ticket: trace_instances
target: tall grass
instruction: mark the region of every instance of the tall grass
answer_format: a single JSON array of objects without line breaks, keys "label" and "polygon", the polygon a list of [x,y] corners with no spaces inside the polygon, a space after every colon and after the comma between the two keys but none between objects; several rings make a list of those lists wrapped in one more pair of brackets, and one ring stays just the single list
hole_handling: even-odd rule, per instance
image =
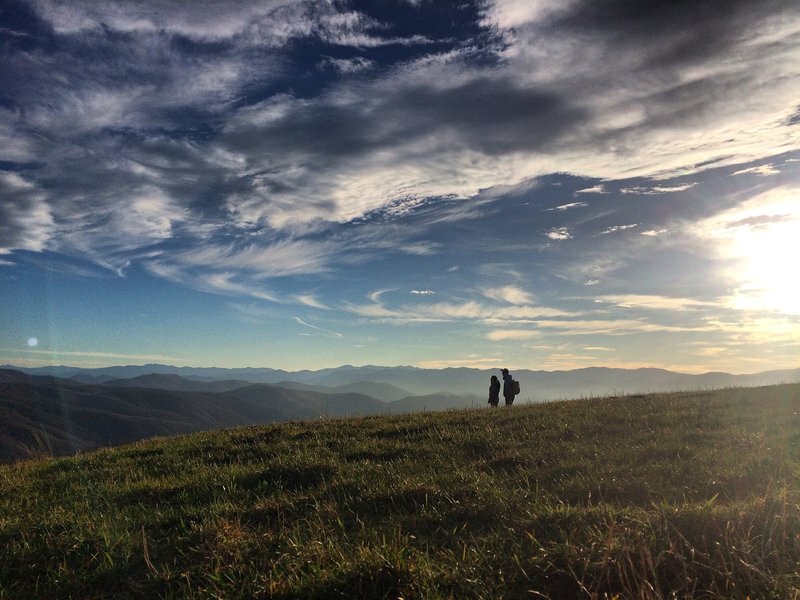
[{"label": "tall grass", "polygon": [[0,598],[103,598],[107,597],[214,598],[633,598],[647,600],[674,598],[800,598],[800,385],[578,401],[519,407],[305,422],[213,432],[158,440],[66,458],[24,462],[0,468]]}]

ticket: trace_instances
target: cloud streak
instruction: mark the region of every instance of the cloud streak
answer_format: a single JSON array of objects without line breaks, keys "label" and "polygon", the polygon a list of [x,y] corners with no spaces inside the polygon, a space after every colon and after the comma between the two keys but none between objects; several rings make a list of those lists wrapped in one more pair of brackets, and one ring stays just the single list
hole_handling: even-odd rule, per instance
[{"label": "cloud streak", "polygon": [[301,325],[308,328],[338,337],[343,337],[342,333],[330,330],[317,326],[308,323],[304,321],[298,317],[294,317],[294,320]]}]

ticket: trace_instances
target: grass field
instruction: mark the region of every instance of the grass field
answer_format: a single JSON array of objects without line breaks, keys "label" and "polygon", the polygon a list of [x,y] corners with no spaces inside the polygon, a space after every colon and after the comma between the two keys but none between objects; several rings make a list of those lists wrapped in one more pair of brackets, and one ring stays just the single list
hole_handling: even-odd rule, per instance
[{"label": "grass field", "polygon": [[773,387],[573,401],[520,407],[304,422],[222,431],[145,442],[64,459],[33,461],[0,467],[0,598],[541,598],[564,599],[587,598],[800,598],[800,384]]}]

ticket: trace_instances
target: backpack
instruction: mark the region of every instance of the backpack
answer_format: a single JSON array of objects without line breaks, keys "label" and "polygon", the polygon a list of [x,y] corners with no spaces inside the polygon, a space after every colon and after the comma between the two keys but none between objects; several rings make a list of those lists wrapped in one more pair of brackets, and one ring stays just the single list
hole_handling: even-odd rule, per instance
[{"label": "backpack", "polygon": [[515,396],[520,394],[520,383],[516,380],[512,380],[512,389]]}]

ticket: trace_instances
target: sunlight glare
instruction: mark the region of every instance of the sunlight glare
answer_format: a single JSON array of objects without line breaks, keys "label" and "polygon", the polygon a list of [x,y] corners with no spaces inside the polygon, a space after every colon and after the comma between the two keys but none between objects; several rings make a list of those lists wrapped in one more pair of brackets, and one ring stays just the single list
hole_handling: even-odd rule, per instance
[{"label": "sunlight glare", "polygon": [[732,304],[735,309],[777,312],[788,315],[800,315],[800,281],[796,274],[796,260],[800,255],[800,193],[786,194],[779,196],[771,194],[757,198],[738,209],[723,214],[714,219],[713,235],[721,241],[720,249],[724,257],[737,259],[737,270],[734,275],[738,285]]}]

